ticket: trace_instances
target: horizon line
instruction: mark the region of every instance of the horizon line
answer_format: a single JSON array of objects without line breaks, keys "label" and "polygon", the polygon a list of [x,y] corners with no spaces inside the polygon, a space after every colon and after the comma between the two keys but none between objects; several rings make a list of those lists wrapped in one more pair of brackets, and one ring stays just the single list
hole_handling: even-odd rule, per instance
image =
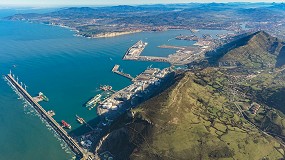
[{"label": "horizon line", "polygon": [[7,8],[7,9],[12,8],[22,7],[23,8],[49,8],[68,7],[95,7],[114,6],[131,6],[150,5],[172,5],[179,4],[177,5],[186,4],[223,4],[242,3],[259,4],[259,3],[268,4],[284,4],[284,2],[266,2],[262,1],[258,2],[234,1],[236,2],[188,2],[182,3],[184,2],[178,3],[142,3],[124,4],[120,3],[106,4],[72,4],[68,5],[64,4],[48,4],[44,6],[41,4],[34,5],[30,4],[0,4],[0,9]]}]

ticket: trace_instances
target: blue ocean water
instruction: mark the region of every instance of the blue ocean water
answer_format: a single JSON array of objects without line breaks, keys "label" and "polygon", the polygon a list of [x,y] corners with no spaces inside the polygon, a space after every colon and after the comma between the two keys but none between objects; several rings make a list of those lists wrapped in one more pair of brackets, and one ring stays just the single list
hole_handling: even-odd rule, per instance
[{"label": "blue ocean water", "polygon": [[[134,76],[138,74],[150,65],[161,68],[169,66],[169,64],[165,63],[122,61],[122,57],[127,49],[137,41],[142,40],[149,43],[142,55],[166,56],[176,51],[175,50],[158,48],[157,46],[165,44],[170,45],[193,45],[192,41],[180,41],[172,38],[180,34],[190,34],[190,31],[175,30],[164,32],[148,32],[103,39],[89,39],[81,37],[75,37],[73,32],[68,29],[40,24],[35,24],[24,22],[0,20],[0,75],[7,74],[10,68],[28,87],[29,94],[36,95],[41,91],[51,100],[48,102],[41,102],[41,105],[47,110],[54,110],[56,114],[54,117],[57,121],[65,120],[72,125],[74,130],[80,125],[76,122],[75,113],[88,121],[96,117],[96,109],[89,110],[82,106],[87,100],[100,92],[98,88],[100,84],[111,84],[116,91],[132,83],[127,79],[111,72],[112,67],[116,64],[120,64],[122,69],[126,72]],[[62,144],[46,126],[29,106],[25,105],[23,100],[19,100],[18,97],[11,89],[4,80],[0,80],[0,160],[11,159],[32,160],[30,159],[55,160],[69,159],[73,156],[61,146]],[[19,12],[12,10],[0,10],[0,16],[6,16]],[[205,31],[201,32],[217,34],[226,32],[224,31]]]}]

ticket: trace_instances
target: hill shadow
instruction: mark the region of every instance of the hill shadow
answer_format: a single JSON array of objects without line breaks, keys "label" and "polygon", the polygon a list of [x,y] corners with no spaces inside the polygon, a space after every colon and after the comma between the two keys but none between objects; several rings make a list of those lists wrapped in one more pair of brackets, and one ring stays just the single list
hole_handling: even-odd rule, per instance
[{"label": "hill shadow", "polygon": [[[92,131],[92,129],[86,125],[84,124],[79,127],[75,129],[68,133],[72,136],[78,137],[82,135]],[[92,128],[96,128],[98,124],[101,121],[102,117],[100,116],[98,116],[93,119],[87,122]]]},{"label": "hill shadow", "polygon": [[285,47],[281,47],[283,48],[281,49],[279,54],[277,58],[277,61],[275,67],[280,67],[284,65],[285,63]]}]

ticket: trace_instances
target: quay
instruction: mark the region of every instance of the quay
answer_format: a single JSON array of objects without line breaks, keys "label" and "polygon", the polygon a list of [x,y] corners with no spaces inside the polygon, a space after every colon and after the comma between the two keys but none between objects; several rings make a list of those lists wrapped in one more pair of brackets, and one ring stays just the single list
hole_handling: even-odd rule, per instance
[{"label": "quay", "polygon": [[139,56],[140,56],[140,55],[145,48],[147,44],[145,41],[145,43],[141,40],[137,42],[127,50],[123,58],[125,60],[130,60],[134,59]]},{"label": "quay", "polygon": [[8,81],[11,85],[15,87],[15,88],[30,104],[38,112],[42,118],[44,118],[47,123],[51,126],[62,139],[76,155],[77,158],[83,160],[91,160],[95,157],[94,156],[93,154],[89,152],[85,152],[72,137],[68,135],[68,134],[52,117],[48,112],[46,112],[44,108],[37,102],[31,96],[13,77],[10,71],[10,74],[9,74],[5,76]]},{"label": "quay", "polygon": [[115,65],[112,70],[112,72],[127,78],[132,80],[135,78],[133,77],[129,74],[122,72],[118,71],[118,70],[120,66],[121,65]]},{"label": "quay", "polygon": [[176,46],[166,45],[162,45],[157,47],[161,48],[174,49],[183,50],[186,48],[184,47]]},{"label": "quay", "polygon": [[[101,102],[101,103],[97,108],[97,114],[100,115],[106,115],[107,112],[108,114],[108,118],[115,119],[115,117],[124,112],[132,106],[134,106],[138,103],[140,99],[144,99],[151,96],[156,90],[160,88],[159,86],[164,82],[166,81],[167,77],[173,73],[175,73],[174,72],[171,67],[160,70],[159,68],[154,68],[148,67],[147,69],[137,76],[132,81],[133,83],[126,87],[118,91],[108,98]],[[113,68],[118,68],[118,65]]]},{"label": "quay", "polygon": [[[128,49],[123,58],[123,60],[129,60],[146,61],[163,62],[169,62],[169,59],[167,57],[163,57],[147,56],[142,56],[140,55],[146,46],[147,44],[140,40]],[[113,72],[118,70],[118,66],[115,66],[112,71],[114,71]],[[119,74],[123,74],[121,73],[116,73]],[[179,47],[178,47],[179,49],[181,48]]]},{"label": "quay", "polygon": [[162,57],[148,56],[140,56],[135,60],[142,61],[146,61],[161,62],[169,62],[169,58],[167,57]]}]

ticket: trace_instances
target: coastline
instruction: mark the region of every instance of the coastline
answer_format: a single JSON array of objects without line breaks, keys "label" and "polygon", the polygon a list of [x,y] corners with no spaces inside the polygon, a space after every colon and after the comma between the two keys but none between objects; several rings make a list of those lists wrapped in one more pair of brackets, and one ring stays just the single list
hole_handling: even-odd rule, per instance
[{"label": "coastline", "polygon": [[118,36],[130,34],[142,32],[142,30],[132,30],[134,31],[130,31],[114,32],[109,32],[101,33],[93,35],[92,36],[91,38],[107,38],[116,37]]},{"label": "coastline", "polygon": [[[74,36],[78,37],[91,38],[108,38],[117,37],[119,36],[131,34],[138,33],[142,32],[144,30],[136,30],[128,31],[124,31],[114,32],[116,31],[110,32],[102,32],[98,34],[92,34],[91,36],[83,35],[80,31],[75,28],[70,27],[65,25],[59,24],[48,24],[46,25],[54,26],[67,29],[73,32],[75,32]],[[44,24],[46,23],[41,23]]]}]

